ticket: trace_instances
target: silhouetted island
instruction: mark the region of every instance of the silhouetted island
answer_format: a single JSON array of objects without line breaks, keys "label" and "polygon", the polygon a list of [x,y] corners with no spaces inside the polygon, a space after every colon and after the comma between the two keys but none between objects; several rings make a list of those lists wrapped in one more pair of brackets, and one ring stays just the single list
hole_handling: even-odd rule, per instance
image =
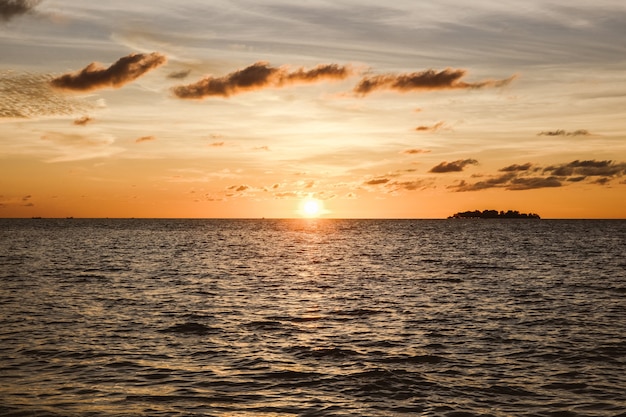
[{"label": "silhouetted island", "polygon": [[506,211],[488,210],[481,211],[476,209],[475,211],[468,211],[455,213],[454,215],[448,217],[448,219],[464,219],[468,218],[473,219],[477,218],[486,219],[540,219],[540,215],[533,213],[521,213],[518,211],[510,210]]}]

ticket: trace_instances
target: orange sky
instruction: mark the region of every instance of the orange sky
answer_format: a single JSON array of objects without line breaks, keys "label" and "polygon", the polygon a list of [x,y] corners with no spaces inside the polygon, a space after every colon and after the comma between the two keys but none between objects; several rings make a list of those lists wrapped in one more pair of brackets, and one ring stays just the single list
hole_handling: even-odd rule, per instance
[{"label": "orange sky", "polygon": [[491,209],[539,213],[544,218],[626,218],[626,28],[626,5],[620,1],[528,1],[523,8],[482,0],[474,3],[402,1],[383,6],[373,1],[347,2],[231,1],[226,3],[195,1],[80,2],[45,0],[0,6],[0,217],[300,217],[304,199],[318,199],[323,217],[353,218],[442,218],[459,211]]}]

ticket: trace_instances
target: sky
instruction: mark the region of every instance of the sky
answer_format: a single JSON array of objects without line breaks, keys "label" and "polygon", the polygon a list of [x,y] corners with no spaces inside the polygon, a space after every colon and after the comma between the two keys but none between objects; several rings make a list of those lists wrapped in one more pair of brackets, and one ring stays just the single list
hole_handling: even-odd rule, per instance
[{"label": "sky", "polygon": [[308,215],[335,218],[444,218],[460,211],[494,209],[537,213],[543,218],[626,218],[626,3],[621,0],[434,1],[276,0],[138,0],[134,1],[0,0],[0,217],[294,218]]}]

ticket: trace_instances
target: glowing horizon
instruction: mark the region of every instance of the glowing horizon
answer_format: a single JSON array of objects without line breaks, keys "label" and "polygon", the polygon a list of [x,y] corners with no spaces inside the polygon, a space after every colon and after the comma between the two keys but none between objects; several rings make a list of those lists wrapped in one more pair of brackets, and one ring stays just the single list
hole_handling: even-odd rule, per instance
[{"label": "glowing horizon", "polygon": [[[543,218],[626,218],[626,79],[625,4],[610,0],[589,5],[584,1],[529,2],[524,9],[484,2],[462,3],[397,2],[386,6],[369,0],[356,7],[348,3],[231,2],[217,6],[194,1],[173,5],[164,1],[100,4],[47,0],[36,2],[17,1],[19,8],[0,1],[0,127],[0,217],[293,218],[444,218],[456,212],[491,209],[538,213]],[[306,200],[317,201],[317,211],[303,209]]]}]

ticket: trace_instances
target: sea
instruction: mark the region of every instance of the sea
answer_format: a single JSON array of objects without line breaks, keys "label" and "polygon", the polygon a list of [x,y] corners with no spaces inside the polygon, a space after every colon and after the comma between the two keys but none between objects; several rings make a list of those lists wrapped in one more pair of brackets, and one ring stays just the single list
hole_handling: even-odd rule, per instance
[{"label": "sea", "polygon": [[502,416],[626,416],[626,220],[545,220],[489,219],[407,220],[267,219],[4,219],[0,220],[0,415],[5,417],[142,416],[441,416],[445,417]]}]

